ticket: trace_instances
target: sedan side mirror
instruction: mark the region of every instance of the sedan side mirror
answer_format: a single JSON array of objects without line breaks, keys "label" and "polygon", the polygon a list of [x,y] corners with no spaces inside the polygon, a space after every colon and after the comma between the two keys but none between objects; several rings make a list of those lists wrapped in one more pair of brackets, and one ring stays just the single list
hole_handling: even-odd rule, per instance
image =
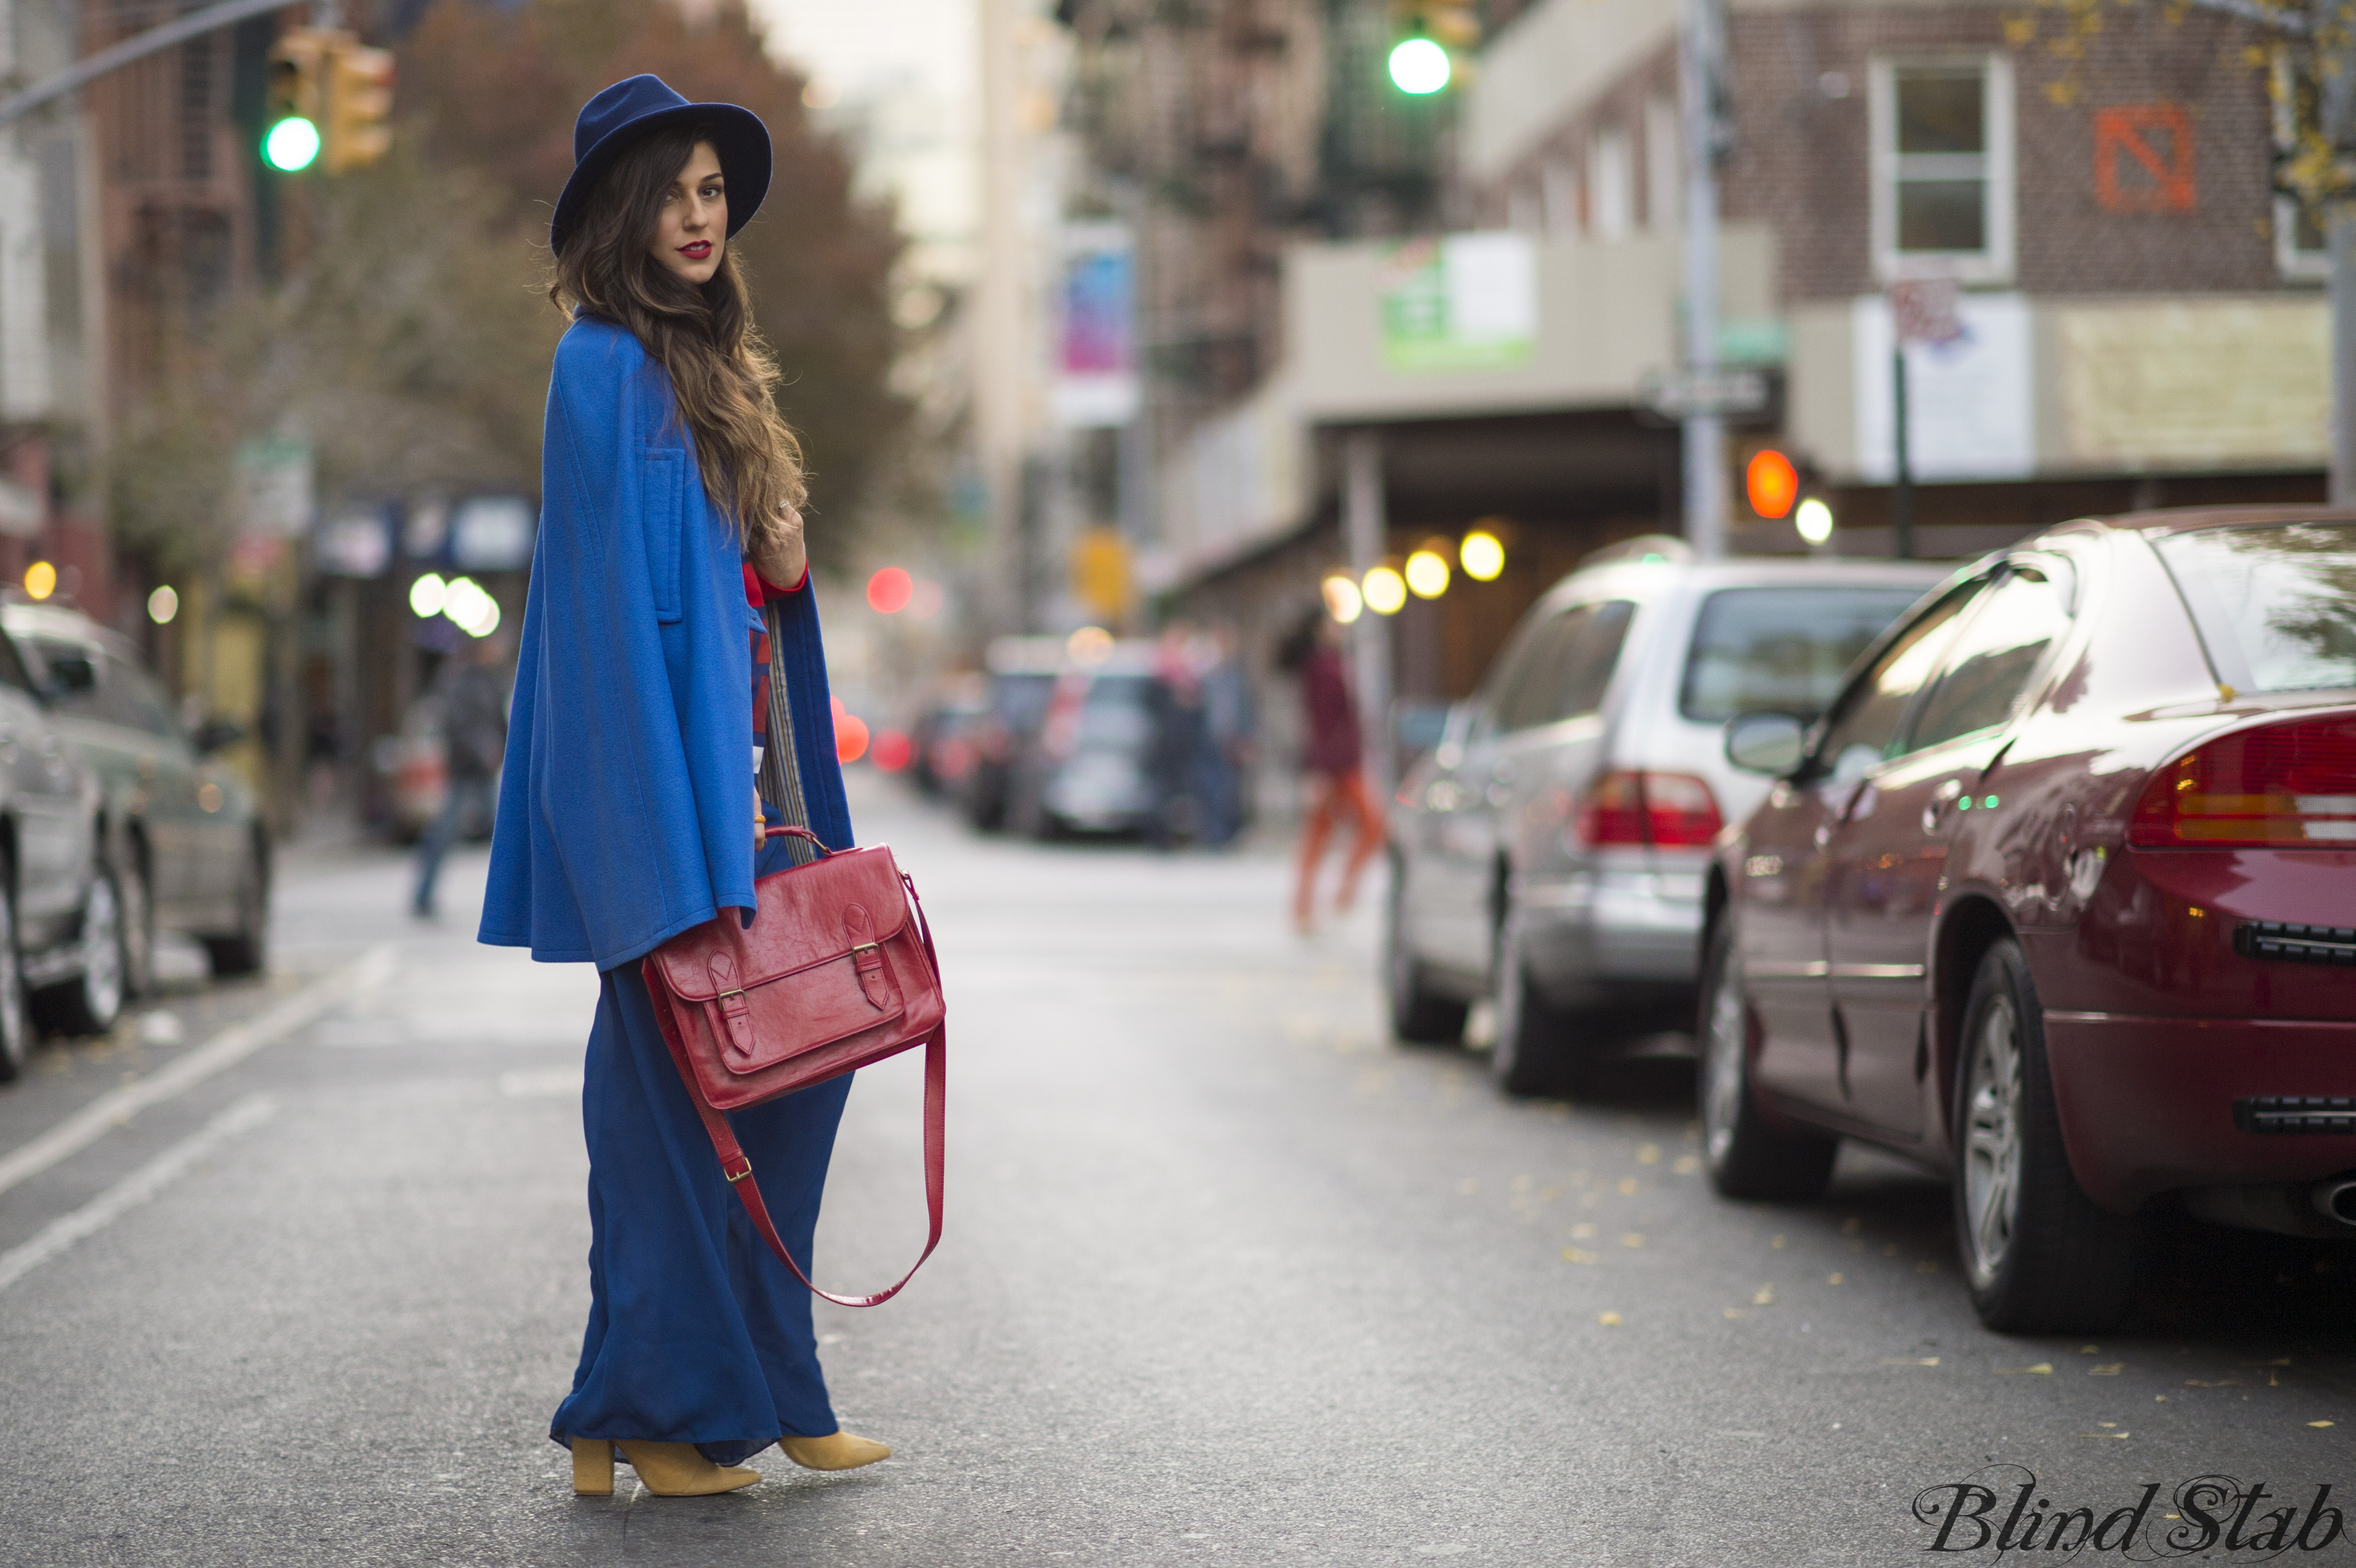
[{"label": "sedan side mirror", "polygon": [[245,737],[244,728],[233,720],[211,719],[199,725],[190,737],[190,745],[200,755],[209,756],[236,744]]},{"label": "sedan side mirror", "polygon": [[1729,723],[1724,739],[1724,754],[1730,764],[1743,771],[1782,777],[1798,770],[1804,754],[1805,725],[1794,716],[1778,712],[1754,712],[1740,715]]},{"label": "sedan side mirror", "polygon": [[88,656],[67,654],[51,655],[47,661],[49,691],[53,699],[62,699],[89,694],[95,689],[97,679],[94,663]]}]

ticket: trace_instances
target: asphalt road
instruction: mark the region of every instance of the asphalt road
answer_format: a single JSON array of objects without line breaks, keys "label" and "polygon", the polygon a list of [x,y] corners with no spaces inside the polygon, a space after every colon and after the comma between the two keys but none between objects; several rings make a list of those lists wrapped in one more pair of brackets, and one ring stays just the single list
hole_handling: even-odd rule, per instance
[{"label": "asphalt road", "polygon": [[[893,1461],[826,1477],[763,1454],[764,1484],[718,1499],[574,1499],[546,1420],[568,1383],[587,1298],[578,1078],[594,976],[470,944],[482,852],[453,862],[443,926],[402,918],[405,869],[388,851],[294,863],[281,882],[273,979],[213,989],[183,951],[168,991],[109,1040],[49,1047],[0,1106],[0,1563],[298,1564],[1403,1563],[1435,1557],[1531,1564],[1752,1565],[1915,1562],[1935,1535],[1912,1510],[1929,1488],[1983,1483],[1997,1527],[2033,1473],[2020,1523],[2084,1506],[2096,1520],[2158,1484],[2135,1556],[2198,1541],[2176,1488],[2202,1475],[2267,1486],[2240,1538],[2265,1537],[2277,1499],[2356,1497],[2350,1253],[2201,1229],[2179,1232],[2134,1330],[2098,1344],[1998,1338],[1976,1328],[1955,1277],[1943,1189],[1891,1162],[1850,1155],[1825,1202],[1781,1209],[1718,1202],[1695,1170],[1687,1062],[1632,1060],[1580,1105],[1504,1101],[1475,1054],[1398,1047],[1379,1026],[1366,912],[1308,944],[1289,933],[1279,851],[1212,858],[983,841],[867,779],[853,802],[865,838],[893,841],[933,912],[954,1014],[948,1240],[903,1297],[871,1313],[819,1307],[829,1374],[847,1426],[894,1444]],[[862,1073],[839,1147],[819,1249],[821,1281],[864,1290],[897,1275],[923,1232],[914,1061]],[[2293,1559],[2356,1557],[2345,1538]]]}]

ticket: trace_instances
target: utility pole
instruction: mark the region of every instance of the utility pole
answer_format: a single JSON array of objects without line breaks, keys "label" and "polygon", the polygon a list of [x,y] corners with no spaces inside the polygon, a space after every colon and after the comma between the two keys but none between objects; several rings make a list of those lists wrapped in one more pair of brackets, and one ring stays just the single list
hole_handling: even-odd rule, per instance
[{"label": "utility pole", "polygon": [[[2329,499],[2334,506],[2356,506],[2356,202],[2339,200],[2329,205],[2322,214],[2329,261],[2329,306],[2331,327],[2331,431]],[[2343,170],[2356,156],[2356,35],[2351,35],[2347,0],[2314,0],[2312,29],[2319,81],[2321,133]],[[2337,39],[2338,59],[2326,59],[2327,40]]]},{"label": "utility pole", "polygon": [[[1678,63],[1685,183],[1683,254],[1687,374],[1698,382],[1713,381],[1718,365],[1719,209],[1716,173],[1720,148],[1719,97],[1722,77],[1723,38],[1720,0],[1682,0]],[[1729,501],[1723,416],[1706,399],[1682,420],[1685,534],[1699,559],[1714,560],[1724,554]]]}]

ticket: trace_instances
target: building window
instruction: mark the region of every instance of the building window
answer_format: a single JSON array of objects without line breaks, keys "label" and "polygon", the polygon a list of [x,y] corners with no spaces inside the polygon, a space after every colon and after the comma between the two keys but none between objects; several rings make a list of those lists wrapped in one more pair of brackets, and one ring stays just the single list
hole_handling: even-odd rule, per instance
[{"label": "building window", "polygon": [[2007,282],[2013,269],[2013,199],[2012,72],[2003,57],[1873,61],[1870,102],[1872,150],[1871,224],[1877,272],[1885,279],[1918,271],[1944,270],[1967,281]]},{"label": "building window", "polygon": [[1589,144],[1589,231],[1598,240],[1617,240],[1628,238],[1634,229],[1635,194],[1633,145],[1627,133],[1615,123],[1599,127]]},{"label": "building window", "polygon": [[[2319,280],[2329,277],[2329,258],[2327,239],[2317,213],[2288,194],[2277,194],[2274,202],[2275,235],[2278,271],[2285,278]],[[2272,64],[2273,141],[2278,158],[2288,158],[2297,152],[2301,131],[2313,132],[2315,108],[2311,93],[2303,93],[2286,51],[2276,49]]]}]

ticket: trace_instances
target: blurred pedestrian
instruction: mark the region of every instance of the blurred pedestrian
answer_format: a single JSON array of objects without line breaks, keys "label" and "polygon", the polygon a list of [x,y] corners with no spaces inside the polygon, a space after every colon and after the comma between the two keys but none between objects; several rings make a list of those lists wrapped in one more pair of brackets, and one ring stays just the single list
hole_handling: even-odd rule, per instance
[{"label": "blurred pedestrian", "polygon": [[1240,657],[1235,627],[1224,623],[1213,627],[1206,639],[1208,666],[1201,679],[1208,745],[1201,768],[1204,805],[1203,841],[1215,847],[1228,844],[1239,835],[1248,816],[1248,782],[1256,737],[1257,714],[1249,677]]},{"label": "blurred pedestrian", "polygon": [[501,639],[488,637],[472,640],[445,659],[430,688],[441,709],[445,757],[446,793],[443,806],[420,840],[412,913],[429,920],[435,914],[435,889],[444,858],[451,844],[471,821],[489,825],[497,815],[491,787],[504,757],[508,731],[507,692],[500,672],[504,658]]},{"label": "blurred pedestrian", "polygon": [[1294,916],[1297,928],[1305,935],[1314,928],[1315,886],[1325,848],[1337,824],[1345,818],[1355,821],[1355,838],[1346,859],[1334,906],[1338,914],[1352,909],[1362,872],[1385,842],[1384,820],[1365,783],[1363,742],[1354,696],[1341,650],[1342,630],[1321,607],[1312,609],[1280,646],[1279,666],[1299,677],[1308,740],[1303,757],[1304,818],[1297,861]]},{"label": "blurred pedestrian", "polygon": [[[744,108],[688,101],[653,76],[637,76],[596,94],[575,123],[575,166],[552,217],[552,297],[573,319],[555,354],[543,446],[543,499],[481,939],[599,967],[602,993],[587,1050],[584,1112],[589,1162],[591,1312],[573,1390],[553,1416],[551,1437],[572,1449],[576,1493],[610,1493],[616,1445],[649,1490],[671,1496],[728,1491],[761,1479],[741,1461],[775,1442],[803,1467],[842,1470],[889,1456],[886,1445],[840,1431],[817,1356],[809,1296],[762,1243],[721,1170],[658,1027],[638,962],[674,934],[755,910],[755,879],[809,858],[800,840],[764,837],[769,823],[805,826],[830,847],[851,844],[798,507],[805,495],[798,444],[772,401],[779,373],[756,332],[728,241],[760,206],[771,176],[768,133]],[[787,1247],[808,1260],[848,1075],[731,1115]]]},{"label": "blurred pedestrian", "polygon": [[1153,728],[1147,769],[1156,795],[1150,837],[1158,847],[1168,848],[1181,840],[1194,840],[1203,836],[1205,814],[1202,766],[1210,746],[1194,630],[1189,623],[1175,619],[1164,626],[1154,645],[1151,703]]}]

